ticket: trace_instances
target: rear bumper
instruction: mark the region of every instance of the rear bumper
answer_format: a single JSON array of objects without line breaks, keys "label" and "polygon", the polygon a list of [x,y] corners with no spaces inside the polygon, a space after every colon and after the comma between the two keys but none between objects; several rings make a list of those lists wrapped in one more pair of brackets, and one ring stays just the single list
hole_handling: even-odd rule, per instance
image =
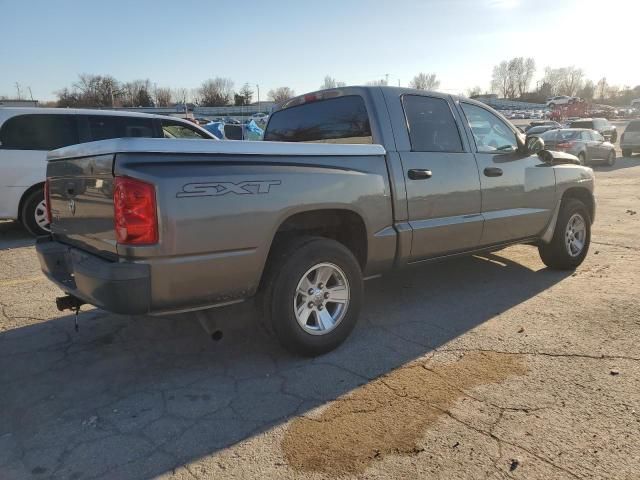
[{"label": "rear bumper", "polygon": [[111,312],[123,314],[142,314],[149,313],[151,305],[151,286],[149,265],[145,264],[121,263],[111,262],[48,238],[42,238],[37,241],[36,248],[42,271],[51,281],[55,283],[65,292],[75,296],[86,302]]}]

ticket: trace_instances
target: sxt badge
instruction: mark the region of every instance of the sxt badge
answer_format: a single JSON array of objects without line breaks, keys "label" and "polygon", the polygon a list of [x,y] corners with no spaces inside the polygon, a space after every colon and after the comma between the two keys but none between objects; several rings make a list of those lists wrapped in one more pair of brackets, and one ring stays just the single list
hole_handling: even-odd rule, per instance
[{"label": "sxt badge", "polygon": [[265,194],[269,193],[271,186],[282,184],[280,180],[258,181],[244,181],[239,183],[227,182],[188,183],[183,186],[181,191],[176,194],[177,198],[186,197],[211,196],[220,196],[232,193],[240,195],[255,194]]}]

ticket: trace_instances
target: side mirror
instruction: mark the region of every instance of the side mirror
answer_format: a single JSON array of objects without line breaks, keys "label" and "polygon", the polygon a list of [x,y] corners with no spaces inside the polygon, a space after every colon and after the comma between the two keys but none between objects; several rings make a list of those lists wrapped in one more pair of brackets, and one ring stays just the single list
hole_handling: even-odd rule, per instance
[{"label": "side mirror", "polygon": [[541,137],[533,136],[527,138],[525,143],[528,154],[536,154],[545,149],[544,141]]}]

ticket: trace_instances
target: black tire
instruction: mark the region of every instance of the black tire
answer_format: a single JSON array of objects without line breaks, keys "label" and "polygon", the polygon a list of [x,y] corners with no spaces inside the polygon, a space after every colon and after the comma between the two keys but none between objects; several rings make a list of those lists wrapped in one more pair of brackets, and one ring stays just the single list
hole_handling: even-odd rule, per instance
[{"label": "black tire", "polygon": [[[571,198],[563,201],[561,206],[552,240],[548,244],[541,242],[539,246],[539,253],[544,264],[550,268],[564,270],[572,270],[579,266],[584,260],[588,252],[590,244],[591,226],[591,219],[587,207],[579,200]],[[570,255],[565,242],[565,238],[569,222],[576,214],[582,217],[585,225],[585,236],[582,250],[575,256]]]},{"label": "black tire", "polygon": [[607,158],[606,162],[608,166],[614,166],[616,161],[616,154],[614,150],[612,150],[609,154]]},{"label": "black tire", "polygon": [[[292,353],[305,356],[317,356],[335,349],[348,337],[355,325],[360,312],[363,294],[363,280],[359,263],[351,251],[337,241],[320,237],[304,237],[282,242],[276,246],[270,256],[269,261],[261,287],[262,319],[267,331],[273,333],[283,347]],[[345,312],[334,328],[327,333],[317,334],[308,333],[298,321],[294,309],[297,287],[306,272],[322,263],[328,263],[339,267],[346,277],[349,289],[349,297]]]},{"label": "black tire", "polygon": [[29,233],[35,236],[41,236],[49,234],[48,225],[40,225],[36,220],[36,216],[40,217],[47,212],[43,212],[44,191],[42,187],[34,190],[25,197],[23,201],[20,213],[20,218],[22,223]]},{"label": "black tire", "polygon": [[628,158],[632,157],[632,151],[630,150],[625,150],[627,149],[623,150],[622,149],[622,153],[623,157],[627,157]]},{"label": "black tire", "polygon": [[586,165],[586,155],[584,152],[580,152],[578,155],[578,160],[579,158],[580,165]]}]

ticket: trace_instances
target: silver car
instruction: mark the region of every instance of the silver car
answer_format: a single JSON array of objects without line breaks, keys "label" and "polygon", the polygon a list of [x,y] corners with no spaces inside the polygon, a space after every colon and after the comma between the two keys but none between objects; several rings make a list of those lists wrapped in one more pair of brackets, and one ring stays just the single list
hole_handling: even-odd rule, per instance
[{"label": "silver car", "polygon": [[614,145],[606,140],[601,134],[594,130],[573,128],[566,129],[556,129],[545,132],[541,136],[545,143],[545,147],[551,150],[562,151],[577,156],[582,165],[596,161],[603,161],[610,166],[614,165],[616,160],[616,154]]}]

